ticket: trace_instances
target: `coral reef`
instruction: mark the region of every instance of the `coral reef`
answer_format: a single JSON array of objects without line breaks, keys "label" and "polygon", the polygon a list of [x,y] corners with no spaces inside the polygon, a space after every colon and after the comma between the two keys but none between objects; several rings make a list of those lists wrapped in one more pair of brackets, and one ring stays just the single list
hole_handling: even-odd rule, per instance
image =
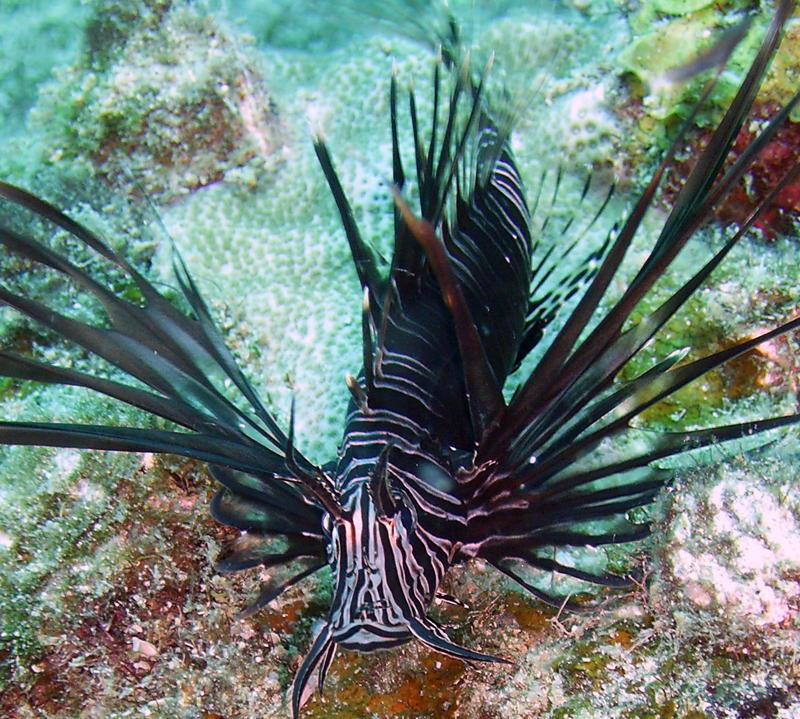
[{"label": "coral reef", "polygon": [[[689,62],[718,41],[724,31],[743,21],[743,11],[752,11],[752,3],[735,0],[720,2],[672,2],[668,0],[646,0],[631,19],[633,35],[629,44],[618,56],[618,68],[634,81],[633,92],[644,99],[643,130],[649,134],[659,125],[668,127],[678,119],[685,118],[696,101],[707,78],[702,76],[689,83],[672,84],[664,80],[668,72]],[[751,24],[744,39],[735,50],[725,71],[718,79],[709,99],[708,109],[698,114],[696,121],[702,125],[713,123],[731,100],[755,50],[771,10],[768,3]],[[795,22],[787,27],[786,38],[775,58],[766,81],[759,94],[759,103],[783,105],[794,95],[800,55],[798,51],[798,28]]]},{"label": "coral reef", "polygon": [[[120,495],[141,498],[150,488],[146,479],[121,486],[121,479],[130,476],[140,478],[136,471],[141,461],[135,456],[102,454],[85,455],[69,450],[14,448],[4,454],[0,474],[0,598],[0,641],[3,663],[0,680],[5,681],[32,657],[59,643],[60,632],[48,636],[44,626],[47,622],[71,613],[84,601],[96,598],[111,590],[116,579],[116,567],[125,553],[126,543],[119,533],[119,524],[129,510],[120,503]],[[63,395],[71,393],[34,391],[25,395],[6,399],[2,404],[2,417],[10,419],[22,413],[29,417],[33,414],[30,407],[36,407],[41,419],[57,417],[67,403],[73,414],[89,422],[101,408],[96,400],[87,402]],[[130,413],[106,406],[106,415],[123,422]]]},{"label": "coral reef", "polygon": [[46,134],[46,158],[52,163],[87,162],[103,177],[120,186],[123,177],[132,173],[143,190],[163,201],[218,181],[234,170],[241,175],[246,167],[248,178],[257,178],[280,162],[280,124],[259,69],[241,40],[232,36],[210,16],[180,0],[138,0],[134,3],[109,0],[98,3],[87,31],[87,48],[78,63],[57,72],[57,80],[46,87],[35,111],[32,122]]},{"label": "coral reef", "polygon": [[[749,172],[715,208],[715,215],[722,223],[742,223],[775,188],[780,180],[800,159],[800,122],[787,122],[778,132],[775,137],[762,151]],[[787,184],[777,192],[768,209],[759,217],[754,226],[766,240],[773,240],[780,236],[791,234],[800,216],[800,180]],[[683,159],[669,172],[663,197],[667,203],[675,197],[692,167],[697,156],[707,142],[710,131],[699,129],[691,133],[679,155]],[[762,103],[754,113],[752,123],[740,131],[729,164],[734,162],[755,135],[755,128],[775,113],[777,106]]]},{"label": "coral reef", "polygon": [[[686,119],[696,103],[707,80],[705,75],[688,82],[674,83],[665,80],[671,70],[685,65],[743,18],[742,10],[751,11],[749,4],[732,0],[724,2],[652,0],[644,3],[632,21],[634,37],[631,43],[619,56],[620,68],[631,81],[634,103],[625,113],[635,119],[640,142],[665,146],[676,126]],[[766,148],[751,172],[716,211],[723,222],[741,222],[774,185],[779,173],[797,162],[800,112],[795,108],[785,129]],[[753,122],[771,116],[777,108],[788,102],[796,91],[800,60],[800,24],[796,21],[788,25],[783,43],[770,68],[757,100]],[[735,50],[729,64],[716,80],[707,106],[694,120],[700,128],[707,128],[717,120],[732,98],[763,31],[763,17],[753,22],[744,40]],[[766,238],[772,239],[791,230],[798,219],[800,183],[794,182],[782,190],[757,225]],[[711,131],[700,129],[692,135],[683,152],[686,159],[670,176],[674,188],[681,185]],[[738,144],[741,149],[754,136],[755,128],[743,128]],[[668,192],[667,199],[675,196]]]},{"label": "coral reef", "polygon": [[[430,113],[431,52],[405,33],[340,24],[310,52],[304,44],[332,21],[320,3],[308,2],[281,28],[276,23],[284,2],[264,13],[253,43],[225,18],[211,17],[197,3],[97,0],[87,12],[72,6],[74,22],[84,25],[84,55],[69,55],[37,104],[30,137],[0,149],[0,169],[16,182],[37,174],[51,193],[56,179],[42,168],[83,164],[83,172],[117,189],[70,201],[71,211],[146,265],[156,249],[151,274],[168,284],[169,243],[156,248],[137,213],[125,210],[124,196],[138,192],[127,170],[148,191],[241,360],[281,419],[296,396],[298,443],[314,460],[329,460],[336,451],[347,394],[342,378],[361,364],[358,289],[337,214],[311,148],[309,131],[324,132],[364,233],[383,252],[390,236],[388,78],[394,63],[401,87],[415,84],[421,118]],[[327,604],[325,580],[303,584],[254,617],[240,621],[235,614],[258,589],[261,572],[232,577],[213,574],[212,559],[229,534],[207,516],[211,482],[193,463],[133,456],[15,448],[0,452],[0,714],[11,717],[284,717],[287,685]],[[436,607],[438,619],[461,627],[459,641],[516,659],[518,666],[472,668],[411,646],[381,656],[342,655],[331,670],[331,698],[316,698],[307,708],[308,717],[612,717],[791,716],[798,713],[797,658],[781,648],[796,640],[796,560],[769,522],[780,520],[796,535],[798,502],[788,463],[740,464],[691,476],[666,498],[657,533],[655,584],[585,614],[566,616],[535,603],[477,564],[454,572],[446,589],[470,607]],[[507,87],[517,127],[512,140],[532,195],[547,170],[544,196],[550,198],[556,166],[564,170],[559,196],[536,216],[555,234],[575,215],[578,226],[602,200],[609,170],[631,172],[619,159],[633,151],[621,105],[631,106],[617,82],[620,49],[632,44],[626,19],[605,2],[601,13],[572,17],[547,0],[542,7],[517,7],[485,20],[473,39],[481,49],[496,48],[495,88]],[[771,245],[743,242],[642,363],[689,343],[709,351],[796,312],[800,283],[798,244],[782,240]],[[771,344],[651,412],[651,426],[673,428],[778,412],[796,403],[797,347],[788,340]],[[142,418],[82,393],[9,383],[0,388],[0,416],[86,421],[101,415],[136,424]],[[635,32],[690,20],[703,31],[720,23],[719,2],[652,0],[633,21]],[[653,308],[721,239],[713,234],[690,247],[647,306]],[[68,358],[67,350],[3,312],[4,340]],[[769,102],[779,102],[795,64],[780,60]],[[621,196],[585,243],[591,247],[623,210]],[[639,123],[651,135],[670,120],[647,107]],[[623,547],[609,559],[617,569],[636,567],[641,559]],[[653,238],[657,212],[631,252],[633,265]],[[738,593],[719,593],[704,571],[712,565]],[[580,206],[578,199],[589,171],[599,186]],[[252,14],[255,4],[232,1],[232,13]],[[753,611],[759,603],[775,611],[766,623]],[[63,292],[27,274],[37,291]],[[0,72],[0,96],[12,86]],[[535,78],[543,67],[549,79],[541,87]],[[713,552],[715,565],[699,562]]]},{"label": "coral reef", "polygon": [[581,23],[555,15],[543,23],[540,16],[520,13],[497,21],[489,26],[481,38],[481,45],[494,52],[495,60],[492,78],[510,97],[510,109],[515,118],[515,150],[523,162],[523,169],[532,180],[545,168],[557,164],[570,168],[622,169],[616,159],[625,128],[613,112],[618,90],[617,79],[611,70],[612,60],[628,39],[628,29],[618,16],[607,19],[603,36],[598,36],[591,22]]}]

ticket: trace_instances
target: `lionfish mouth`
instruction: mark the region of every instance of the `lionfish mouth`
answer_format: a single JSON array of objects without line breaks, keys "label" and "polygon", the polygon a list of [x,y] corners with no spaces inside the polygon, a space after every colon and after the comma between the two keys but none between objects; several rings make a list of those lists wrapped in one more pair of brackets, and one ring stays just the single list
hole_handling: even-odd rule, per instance
[{"label": "lionfish mouth", "polygon": [[322,692],[326,676],[338,648],[359,651],[369,651],[392,648],[415,638],[436,651],[465,661],[511,663],[506,659],[476,652],[453,643],[442,629],[428,617],[410,617],[405,624],[383,626],[364,622],[350,622],[340,629],[333,628],[330,622],[325,624],[317,636],[296,674],[292,689],[292,709],[294,718],[298,716],[301,707],[315,690]]},{"label": "lionfish mouth", "polygon": [[410,641],[414,636],[407,626],[379,626],[365,623],[348,626],[346,630],[332,635],[332,639],[340,648],[364,652],[395,647]]},{"label": "lionfish mouth", "polygon": [[414,636],[404,617],[387,614],[388,603],[361,605],[353,618],[330,621],[332,628],[331,639],[342,648],[363,652],[397,646],[411,640]]}]

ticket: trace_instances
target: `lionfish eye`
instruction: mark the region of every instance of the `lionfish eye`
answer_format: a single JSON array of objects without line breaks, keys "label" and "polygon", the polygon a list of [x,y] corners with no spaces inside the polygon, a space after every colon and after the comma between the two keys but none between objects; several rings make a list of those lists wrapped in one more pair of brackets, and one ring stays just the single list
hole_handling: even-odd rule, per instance
[{"label": "lionfish eye", "polygon": [[331,515],[324,512],[322,520],[322,528],[324,535],[329,541],[332,535],[333,521]]},{"label": "lionfish eye", "polygon": [[334,560],[334,550],[333,546],[334,542],[333,530],[334,528],[334,521],[330,514],[324,512],[322,519],[321,525],[324,541],[323,541],[326,558],[328,564],[332,564]]}]

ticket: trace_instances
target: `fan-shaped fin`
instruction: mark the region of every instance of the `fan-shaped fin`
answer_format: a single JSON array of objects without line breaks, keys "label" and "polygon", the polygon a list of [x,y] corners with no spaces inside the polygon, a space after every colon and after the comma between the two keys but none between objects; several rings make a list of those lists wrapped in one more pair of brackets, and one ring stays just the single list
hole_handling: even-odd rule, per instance
[{"label": "fan-shaped fin", "polygon": [[627,588],[632,586],[632,581],[628,578],[605,572],[596,573],[561,563],[551,558],[533,555],[529,555],[523,558],[532,566],[546,572],[563,574],[589,583],[616,588]]},{"label": "fan-shaped fin", "polygon": [[[303,484],[308,494],[333,513],[337,510],[321,472],[296,451],[264,406],[227,349],[194,282],[176,251],[173,265],[180,289],[194,316],[179,311],[134,268],[93,233],[46,202],[19,188],[0,182],[0,199],[63,229],[121,270],[134,284],[143,298],[142,306],[122,299],[83,269],[34,238],[27,229],[23,234],[0,224],[0,243],[12,252],[64,276],[100,303],[112,327],[98,327],[60,313],[39,301],[0,286],[0,301],[108,362],[145,385],[149,390],[5,353],[0,356],[0,369],[13,377],[85,387],[140,408],[193,430],[187,433],[141,430],[125,427],[77,426],[40,423],[4,423],[0,432],[0,441],[128,451],[172,452],[266,477],[277,476]],[[239,393],[235,401],[227,397],[233,388]]]},{"label": "fan-shaped fin", "polygon": [[352,257],[362,288],[367,288],[373,297],[377,297],[383,284],[378,269],[374,251],[362,238],[349,203],[340,182],[325,142],[317,136],[314,140],[314,148],[326,179],[339,211],[343,227],[349,243]]},{"label": "fan-shaped fin", "polygon": [[[506,437],[530,421],[532,415],[552,398],[557,397],[589,367],[606,346],[616,338],[624,323],[639,302],[671,263],[709,212],[708,199],[715,196],[715,186],[727,156],[751,106],[768,64],[779,42],[781,31],[793,9],[794,3],[790,0],[782,0],[766,32],[758,53],[726,114],[716,129],[681,190],[656,242],[644,264],[622,297],[570,356],[571,350],[596,309],[642,221],[645,211],[650,205],[665,169],[673,159],[677,141],[681,140],[688,125],[684,127],[623,227],[592,284],[549,348],[536,372],[525,384],[509,411],[509,421],[502,434]],[[773,135],[776,129],[769,125],[763,132]],[[738,171],[743,174],[747,166],[739,166]],[[691,120],[701,103],[697,104]]]},{"label": "fan-shaped fin", "polygon": [[304,521],[299,517],[285,513],[277,508],[271,507],[262,502],[249,499],[224,487],[215,494],[210,507],[211,513],[215,520],[223,524],[243,530],[286,534],[311,533],[319,533],[319,522],[315,525],[314,518],[310,517]]},{"label": "fan-shaped fin", "polygon": [[337,644],[331,641],[326,649],[318,670],[318,690],[321,696],[324,692],[324,686],[328,671],[337,653]]},{"label": "fan-shaped fin", "polygon": [[295,479],[286,477],[260,474],[259,475],[249,474],[226,467],[210,465],[209,470],[214,479],[229,490],[243,497],[259,503],[268,508],[277,510],[292,521],[296,521],[303,530],[319,534],[322,512],[317,504],[303,492]]},{"label": "fan-shaped fin", "polygon": [[148,452],[181,455],[209,463],[220,464],[249,473],[262,474],[266,472],[278,474],[284,470],[282,458],[260,447],[251,447],[210,434],[188,433],[125,427],[60,423],[0,422],[0,444],[31,445],[134,452]]},{"label": "fan-shaped fin", "polygon": [[[707,263],[692,277],[657,309],[619,337],[586,369],[581,377],[545,412],[527,427],[521,437],[515,440],[514,447],[517,456],[529,456],[538,452],[553,435],[560,434],[558,445],[564,445],[568,437],[577,437],[576,428],[586,429],[592,422],[575,422],[576,415],[595,422],[635,393],[641,395],[649,387],[658,387],[660,381],[658,376],[675,364],[667,360],[605,399],[595,402],[591,401],[611,380],[621,367],[637,353],[677,311],[721,262],[777,194],[800,174],[800,167],[796,166],[779,182],[743,225]],[[776,328],[773,332],[737,345],[695,364],[694,378],[750,349],[755,345],[797,328],[796,319]],[[563,433],[565,422],[573,428],[569,436]],[[675,378],[687,371],[682,369],[669,375]]]},{"label": "fan-shaped fin", "polygon": [[[126,261],[92,233],[47,203],[18,188],[0,182],[0,196],[72,233],[78,239],[120,268],[131,278],[145,299],[145,306],[139,307],[117,297],[82,270],[31,237],[23,236],[7,228],[0,227],[0,241],[10,250],[67,276],[98,299],[112,323],[114,330],[100,330],[62,316],[39,303],[3,290],[4,301],[99,355],[160,391],[189,389],[194,406],[202,413],[208,409],[204,403],[209,402],[230,422],[236,422],[238,430],[280,446],[282,434],[242,376],[229,353],[220,349],[224,345],[206,311],[199,321],[183,315],[162,296]],[[258,419],[242,411],[221,395],[214,384],[230,379],[248,398],[252,398]],[[196,294],[184,267],[179,279],[190,304],[204,312],[202,302]],[[166,369],[175,387],[170,387],[170,379],[161,379],[161,372]],[[125,360],[132,353],[134,358]]]},{"label": "fan-shaped fin", "polygon": [[[606,213],[617,189],[613,183],[609,185],[603,200],[582,228],[574,228],[576,218],[582,211],[584,202],[593,183],[593,175],[588,173],[578,205],[564,227],[558,230],[548,246],[544,239],[546,236],[543,229],[538,233],[538,237],[532,248],[533,255],[541,254],[541,258],[533,268],[531,275],[531,290],[524,334],[512,369],[516,369],[524,359],[542,339],[546,327],[551,324],[565,304],[591,282],[599,269],[614,236],[615,228],[608,232],[601,245],[588,253],[583,261],[575,265],[573,258],[578,245]],[[574,238],[564,247],[564,238],[568,232]],[[544,185],[544,176],[539,184]]]},{"label": "fan-shaped fin", "polygon": [[424,250],[436,276],[444,300],[453,318],[462,363],[471,418],[475,435],[480,438],[498,419],[505,406],[501,390],[486,357],[486,353],[460,286],[454,274],[444,245],[437,236],[431,224],[423,219],[416,219],[399,194],[395,193],[395,200],[407,225]]},{"label": "fan-shaped fin", "polygon": [[546,604],[557,609],[567,609],[574,612],[585,611],[589,609],[568,599],[542,590],[532,584],[528,581],[517,571],[511,566],[509,560],[488,560],[490,565],[513,580],[529,593]]},{"label": "fan-shaped fin", "polygon": [[46,383],[76,386],[88,388],[114,398],[185,427],[191,427],[198,424],[198,417],[192,409],[175,400],[128,385],[96,377],[92,375],[74,370],[46,364],[30,358],[7,352],[0,352],[0,376]]}]

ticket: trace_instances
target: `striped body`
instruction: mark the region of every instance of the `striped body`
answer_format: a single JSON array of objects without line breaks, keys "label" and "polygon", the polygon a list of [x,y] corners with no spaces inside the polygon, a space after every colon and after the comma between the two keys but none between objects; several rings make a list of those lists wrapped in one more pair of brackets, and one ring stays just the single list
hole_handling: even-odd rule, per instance
[{"label": "striped body", "polygon": [[[447,570],[461,558],[458,538],[466,525],[468,507],[459,488],[459,474],[469,468],[477,442],[470,421],[463,370],[453,323],[434,275],[429,273],[405,292],[393,287],[379,350],[371,372],[375,379],[365,390],[369,400],[366,408],[350,402],[341,453],[333,475],[347,519],[333,534],[331,561],[337,584],[331,614],[334,638],[341,646],[367,651],[411,639],[407,616],[424,617]],[[509,151],[502,152],[484,186],[476,186],[469,204],[462,201],[453,223],[442,226],[458,283],[464,288],[467,302],[482,335],[491,339],[490,365],[502,385],[516,357],[525,326],[530,280],[530,240],[528,212],[519,176]],[[373,500],[369,485],[380,455],[386,448],[390,490],[400,508],[392,517],[382,517]]]},{"label": "striped body", "polygon": [[406,616],[424,616],[447,567],[452,547],[446,540],[439,540],[417,525],[411,512],[404,512],[390,518],[378,516],[365,482],[359,483],[343,496],[343,505],[349,520],[336,527],[332,534],[331,551],[335,574],[335,590],[330,613],[334,641],[344,648],[365,651],[393,646],[408,640],[412,637]]}]

